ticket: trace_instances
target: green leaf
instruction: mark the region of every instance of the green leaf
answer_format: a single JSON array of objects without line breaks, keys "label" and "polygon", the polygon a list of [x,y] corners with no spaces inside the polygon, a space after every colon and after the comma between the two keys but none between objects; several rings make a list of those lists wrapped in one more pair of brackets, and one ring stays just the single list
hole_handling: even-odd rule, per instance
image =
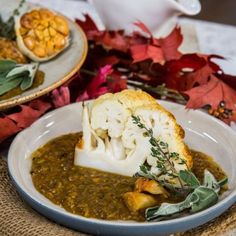
[{"label": "green leaf", "polygon": [[25,90],[31,87],[33,83],[33,78],[29,76],[25,78],[22,80],[22,81],[20,86],[21,90]]},{"label": "green leaf", "polygon": [[193,172],[186,170],[180,170],[179,175],[179,176],[183,182],[184,182],[192,188],[194,188],[194,189],[198,187],[199,185],[200,187],[200,183],[196,176],[193,173]]},{"label": "green leaf", "polygon": [[147,209],[145,214],[147,221],[158,221],[163,219],[167,217],[181,212],[186,209],[191,209],[192,214],[193,213],[201,211],[217,203],[218,199],[218,194],[212,189],[203,186],[199,186],[193,191],[195,192],[190,193],[185,200],[181,202],[176,204],[164,203],[159,207],[160,206],[149,208]]},{"label": "green leaf", "polygon": [[10,77],[17,75],[19,75],[23,73],[25,73],[25,71],[29,71],[28,70],[25,65],[21,65],[23,66],[18,66],[11,70],[6,76],[7,79]]},{"label": "green leaf", "polygon": [[0,95],[2,95],[7,92],[13,89],[14,88],[18,87],[22,81],[22,80],[21,76],[20,78],[17,78],[13,80],[11,80],[3,84],[0,84]]},{"label": "green leaf", "polygon": [[24,90],[25,90],[31,87],[33,83],[33,80],[35,76],[39,64],[37,63],[30,63],[32,64],[17,65],[11,70],[6,74],[0,74],[0,95],[1,95],[20,85],[21,89]]},{"label": "green leaf", "polygon": [[29,72],[27,71],[23,71],[18,74],[15,74],[10,76],[6,78],[5,79],[4,83],[7,82],[8,82],[15,79],[19,78],[23,78],[22,79],[29,76]]},{"label": "green leaf", "polygon": [[218,193],[220,190],[220,186],[217,181],[215,177],[212,174],[212,173],[207,170],[205,170],[204,173],[204,177],[203,186],[208,187],[206,188],[210,188],[212,189]]},{"label": "green leaf", "polygon": [[225,178],[219,181],[218,183],[220,187],[221,187],[228,183],[228,179],[226,176]]},{"label": "green leaf", "polygon": [[213,190],[215,189],[208,188],[204,186],[199,186],[201,187],[196,188],[192,194],[193,195],[197,197],[198,197],[199,200],[193,204],[191,208],[191,212],[196,213],[194,212],[198,212],[210,207],[211,206],[217,203],[218,199],[218,194]]},{"label": "green leaf", "polygon": [[187,197],[185,200],[179,203],[173,204],[169,203],[165,203],[161,204],[161,206],[149,208],[146,210],[145,214],[147,221],[158,221],[162,219],[165,217],[170,216],[174,214],[179,213],[186,209],[191,208],[192,205],[199,201],[198,197],[199,196],[190,194]]},{"label": "green leaf", "polygon": [[5,74],[7,73],[16,67],[16,62],[11,60],[0,60],[0,74]]},{"label": "green leaf", "polygon": [[0,73],[0,84],[4,83],[6,79],[6,74],[2,73],[1,75]]}]

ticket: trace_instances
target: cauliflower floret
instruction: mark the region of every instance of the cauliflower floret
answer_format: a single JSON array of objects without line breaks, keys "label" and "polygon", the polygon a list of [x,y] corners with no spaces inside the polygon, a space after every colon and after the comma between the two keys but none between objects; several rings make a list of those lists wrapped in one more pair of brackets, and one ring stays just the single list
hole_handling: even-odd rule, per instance
[{"label": "cauliflower floret", "polygon": [[[155,175],[160,175],[162,171],[157,168],[157,159],[151,155],[151,145],[148,137],[144,134],[144,130],[138,127],[133,121],[132,115],[138,116],[146,127],[152,129],[154,137],[168,144],[169,151],[178,153],[180,157],[186,161],[189,168],[192,166],[192,159],[187,147],[183,142],[184,134],[183,130],[177,123],[173,115],[167,111],[156,102],[156,100],[146,93],[141,91],[125,90],[120,93],[114,94],[107,94],[94,101],[89,111],[88,107],[84,106],[83,117],[83,142],[76,146],[75,155],[75,164],[78,165],[96,168],[101,170],[129,176],[132,176],[139,171],[139,167],[146,162],[151,166],[151,170]],[[173,160],[177,170],[186,169],[187,166],[179,164],[178,161]]]}]

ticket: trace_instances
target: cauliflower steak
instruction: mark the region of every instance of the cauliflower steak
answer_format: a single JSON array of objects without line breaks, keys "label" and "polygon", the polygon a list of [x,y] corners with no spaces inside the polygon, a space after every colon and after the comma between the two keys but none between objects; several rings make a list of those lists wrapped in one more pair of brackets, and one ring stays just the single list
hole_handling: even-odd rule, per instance
[{"label": "cauliflower steak", "polygon": [[83,131],[83,136],[82,141],[76,145],[74,163],[77,165],[94,168],[127,176],[132,176],[137,172],[142,164],[147,163],[151,168],[151,172],[159,176],[161,171],[157,166],[157,159],[151,155],[151,145],[148,137],[144,136],[144,131],[134,124],[132,116],[138,116],[148,128],[153,130],[153,136],[158,139],[168,144],[169,151],[178,153],[181,159],[185,160],[186,166],[174,161],[175,168],[179,171],[192,167],[192,158],[188,149],[183,140],[184,136],[184,132],[181,126],[177,124],[175,117],[169,112],[159,105],[156,100],[146,93],[141,91],[126,90],[115,94],[106,94],[96,99],[90,107],[86,105],[83,109],[83,117],[82,121]]}]

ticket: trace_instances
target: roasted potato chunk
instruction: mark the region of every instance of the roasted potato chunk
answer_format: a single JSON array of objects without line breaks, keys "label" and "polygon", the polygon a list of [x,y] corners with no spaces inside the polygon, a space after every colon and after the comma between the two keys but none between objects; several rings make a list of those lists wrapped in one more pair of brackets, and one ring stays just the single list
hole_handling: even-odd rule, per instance
[{"label": "roasted potato chunk", "polygon": [[134,212],[143,209],[150,207],[155,206],[158,202],[156,198],[150,195],[142,193],[136,192],[128,192],[124,194],[123,193],[123,198],[126,205],[129,209],[129,210]]},{"label": "roasted potato chunk", "polygon": [[150,193],[156,195],[162,195],[167,198],[168,198],[169,194],[157,181],[153,180],[151,180],[144,178],[141,177],[140,179],[139,177],[135,183],[135,191],[140,192],[145,192]]}]

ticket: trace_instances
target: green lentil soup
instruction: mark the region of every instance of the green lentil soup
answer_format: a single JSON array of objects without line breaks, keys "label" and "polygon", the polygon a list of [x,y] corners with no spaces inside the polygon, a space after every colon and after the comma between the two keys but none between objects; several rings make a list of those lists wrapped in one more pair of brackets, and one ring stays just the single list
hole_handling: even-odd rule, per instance
[{"label": "green lentil soup", "polygon": [[[32,155],[32,165],[31,174],[34,185],[38,191],[54,203],[62,207],[68,211],[75,214],[81,215],[86,217],[110,220],[126,220],[145,221],[144,211],[138,212],[130,212],[124,203],[122,195],[127,192],[133,191],[136,178],[129,177],[105,172],[93,169],[76,166],[74,164],[74,151],[76,143],[81,139],[81,133],[74,133],[61,136],[52,140],[37,150]],[[200,152],[192,151],[193,157],[193,171],[200,180],[203,175],[204,169],[207,169],[219,180],[226,176],[222,169],[208,156]],[[172,194],[167,202],[176,202],[181,200]],[[167,201],[159,197],[158,202]]]}]

